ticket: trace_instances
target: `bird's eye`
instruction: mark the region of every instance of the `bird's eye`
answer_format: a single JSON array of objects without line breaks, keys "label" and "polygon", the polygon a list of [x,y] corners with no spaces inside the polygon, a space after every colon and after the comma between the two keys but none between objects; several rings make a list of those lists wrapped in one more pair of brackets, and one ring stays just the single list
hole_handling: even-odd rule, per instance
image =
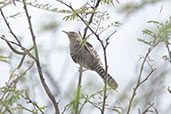
[{"label": "bird's eye", "polygon": [[75,32],[70,32],[71,34],[75,34]]}]

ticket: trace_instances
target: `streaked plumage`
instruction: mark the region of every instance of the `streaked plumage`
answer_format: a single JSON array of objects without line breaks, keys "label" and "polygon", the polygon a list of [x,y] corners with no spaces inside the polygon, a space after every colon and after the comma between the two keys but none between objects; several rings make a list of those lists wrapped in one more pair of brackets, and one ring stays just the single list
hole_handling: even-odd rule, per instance
[{"label": "streaked plumage", "polygon": [[[70,54],[74,62],[79,64],[86,68],[97,72],[101,77],[103,80],[105,77],[105,75],[106,71],[105,71],[102,63],[99,56],[96,51],[91,44],[87,42],[82,46],[81,45],[82,39],[79,33],[75,32],[70,32],[62,31],[64,32],[68,35],[70,42]],[[107,82],[108,84],[112,89],[116,89],[118,85],[116,81],[108,74],[107,77]]]}]

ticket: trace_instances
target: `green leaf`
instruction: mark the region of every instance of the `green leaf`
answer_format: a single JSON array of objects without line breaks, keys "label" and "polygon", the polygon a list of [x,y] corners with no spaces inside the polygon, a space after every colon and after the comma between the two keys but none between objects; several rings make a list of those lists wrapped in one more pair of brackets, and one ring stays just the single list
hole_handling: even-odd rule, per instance
[{"label": "green leaf", "polygon": [[151,42],[146,41],[142,39],[136,39],[140,42],[144,42],[143,43],[151,46]]},{"label": "green leaf", "polygon": [[4,56],[0,56],[0,61],[7,63],[8,63],[8,60],[6,60],[10,58],[11,57]]},{"label": "green leaf", "polygon": [[156,34],[151,31],[152,30],[146,29],[142,31],[144,35],[145,34],[150,35],[150,36],[155,37],[156,37]]},{"label": "green leaf", "polygon": [[113,0],[101,0],[101,4],[108,4],[106,5],[112,4],[113,6]]},{"label": "green leaf", "polygon": [[118,110],[120,109],[112,109],[119,114],[120,114],[122,113]]},{"label": "green leaf", "polygon": [[87,41],[87,38],[89,37],[85,38],[84,38],[81,43],[81,47],[83,47]]},{"label": "green leaf", "polygon": [[38,111],[46,108],[48,106],[42,106],[44,107],[40,107],[35,111]]},{"label": "green leaf", "polygon": [[168,56],[167,55],[163,55],[161,58],[164,60],[168,60]]},{"label": "green leaf", "polygon": [[157,21],[151,20],[149,21],[147,21],[147,23],[151,23],[156,24],[163,26],[165,25]]}]

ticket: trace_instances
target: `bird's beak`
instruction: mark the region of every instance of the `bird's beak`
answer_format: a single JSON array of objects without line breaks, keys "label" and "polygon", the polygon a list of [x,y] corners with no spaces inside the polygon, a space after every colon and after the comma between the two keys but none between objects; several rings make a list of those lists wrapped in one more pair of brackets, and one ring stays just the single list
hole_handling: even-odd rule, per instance
[{"label": "bird's beak", "polygon": [[63,30],[61,31],[65,33],[68,35],[69,33]]}]

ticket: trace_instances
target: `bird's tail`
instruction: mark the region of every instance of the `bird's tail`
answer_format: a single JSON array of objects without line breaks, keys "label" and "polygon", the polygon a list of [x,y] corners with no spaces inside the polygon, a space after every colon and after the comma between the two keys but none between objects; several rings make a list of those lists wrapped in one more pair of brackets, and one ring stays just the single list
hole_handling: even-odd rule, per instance
[{"label": "bird's tail", "polygon": [[99,68],[94,70],[100,75],[103,80],[106,78],[107,81],[107,83],[111,88],[115,90],[118,86],[118,84],[113,77],[112,77],[108,74],[107,73],[107,77],[105,76],[106,74],[106,72],[103,67],[97,67]]}]

